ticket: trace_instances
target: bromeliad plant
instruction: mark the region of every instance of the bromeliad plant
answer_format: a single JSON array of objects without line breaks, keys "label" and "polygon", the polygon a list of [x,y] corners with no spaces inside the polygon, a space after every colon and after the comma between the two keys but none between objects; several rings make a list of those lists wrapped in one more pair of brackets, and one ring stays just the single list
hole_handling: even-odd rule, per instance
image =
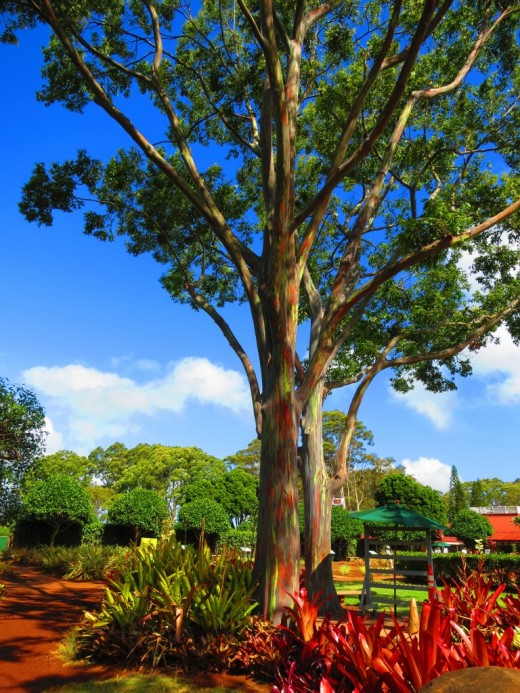
[{"label": "bromeliad plant", "polygon": [[504,587],[493,589],[491,580],[475,571],[466,575],[466,582],[439,590],[437,601],[423,603],[419,631],[415,636],[409,633],[405,624],[393,618],[393,624],[386,628],[384,613],[371,625],[363,618],[350,612],[338,624],[326,619],[318,626],[316,601],[310,602],[304,589],[293,596],[294,606],[286,610],[292,621],[292,631],[280,628],[280,636],[271,636],[270,647],[278,647],[277,686],[273,690],[279,693],[323,693],[327,691],[351,691],[355,693],[417,693],[430,681],[446,672],[473,666],[495,666],[520,669],[520,597],[508,596],[500,600]]},{"label": "bromeliad plant", "polygon": [[240,633],[250,622],[250,614],[256,605],[252,600],[253,588],[250,564],[240,559],[235,552],[226,550],[214,558],[202,542],[197,551],[189,546],[185,549],[173,539],[137,549],[128,557],[128,565],[122,569],[119,578],[110,580],[99,612],[86,614],[78,642],[80,656],[103,658],[107,657],[152,667],[184,664],[188,655],[192,659],[204,659],[210,650],[214,659],[217,651],[227,652],[227,647],[214,646],[215,641],[224,636],[232,637]]},{"label": "bromeliad plant", "polygon": [[479,563],[477,570],[468,570],[466,562],[463,561],[458,580],[453,580],[449,583],[444,580],[444,588],[437,591],[437,598],[452,615],[452,618],[468,628],[477,626],[484,630],[503,626],[505,613],[498,601],[505,589],[505,584],[501,584],[495,589],[493,585],[493,580],[491,576],[484,574],[483,563]]}]

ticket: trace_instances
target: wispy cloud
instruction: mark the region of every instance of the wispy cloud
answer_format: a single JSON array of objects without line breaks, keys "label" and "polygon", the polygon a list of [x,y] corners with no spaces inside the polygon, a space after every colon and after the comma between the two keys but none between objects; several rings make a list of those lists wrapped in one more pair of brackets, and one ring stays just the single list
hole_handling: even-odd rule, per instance
[{"label": "wispy cloud", "polygon": [[417,460],[403,459],[402,464],[408,474],[414,477],[420,483],[431,487],[444,493],[449,490],[451,471],[451,467],[443,463],[438,458],[419,457]]},{"label": "wispy cloud", "polygon": [[[520,347],[514,344],[505,327],[500,327],[496,334],[500,341],[489,345],[476,353],[472,360],[475,374],[487,380],[486,391],[489,397],[495,404],[512,405],[520,403]],[[489,382],[490,378],[494,382]]]},{"label": "wispy cloud", "polygon": [[56,431],[54,427],[53,423],[49,417],[45,417],[45,427],[44,429],[47,434],[46,439],[46,454],[51,454],[63,449],[64,446],[62,434]]},{"label": "wispy cloud", "polygon": [[412,391],[405,393],[399,393],[391,390],[392,397],[397,401],[412,410],[427,417],[434,425],[437,429],[447,429],[452,425],[454,414],[458,406],[457,394],[453,392],[437,393],[428,392],[421,383],[417,383]]},{"label": "wispy cloud", "polygon": [[65,414],[67,421],[67,438],[77,447],[90,450],[100,441],[108,437],[112,440],[139,429],[139,417],[155,415],[164,412],[179,414],[192,402],[202,405],[222,407],[236,413],[247,411],[250,404],[249,392],[244,379],[237,371],[226,369],[203,358],[190,357],[168,365],[163,376],[141,383],[113,372],[108,372],[76,364],[50,367],[38,366],[24,371],[23,378],[29,385],[45,395],[53,406]]}]

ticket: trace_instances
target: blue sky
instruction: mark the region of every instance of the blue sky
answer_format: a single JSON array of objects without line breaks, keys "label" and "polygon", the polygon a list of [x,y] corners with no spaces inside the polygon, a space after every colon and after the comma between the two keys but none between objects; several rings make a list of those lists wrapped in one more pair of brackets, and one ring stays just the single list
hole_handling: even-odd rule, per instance
[{"label": "blue sky", "polygon": [[[40,59],[37,36],[26,35],[19,47],[1,46],[0,74],[4,106],[0,112],[3,143],[0,189],[0,314],[3,320],[0,347],[0,376],[33,387],[48,416],[48,453],[63,448],[86,454],[98,445],[105,447],[118,440],[130,447],[142,442],[172,445],[196,445],[221,458],[246,446],[255,435],[248,391],[238,362],[214,325],[205,316],[174,304],[159,284],[160,269],[151,258],[128,256],[122,243],[105,244],[81,234],[82,215],[57,215],[54,227],[42,229],[25,221],[17,209],[22,184],[28,179],[36,162],[62,161],[84,146],[93,156],[106,157],[125,142],[124,136],[93,106],[83,116],[37,103],[34,94],[38,87]],[[435,396],[419,388],[405,396],[393,395],[385,378],[373,384],[361,408],[360,417],[375,435],[375,453],[394,458],[419,480],[446,491],[451,465],[455,464],[463,481],[496,476],[508,481],[520,477],[518,458],[518,430],[520,419],[520,352],[504,334],[500,345],[492,345],[475,356],[475,376],[460,383],[459,391]],[[235,323],[246,348],[254,350],[247,312],[233,309],[226,314]],[[329,408],[347,409],[350,394],[347,390],[329,399]]]}]

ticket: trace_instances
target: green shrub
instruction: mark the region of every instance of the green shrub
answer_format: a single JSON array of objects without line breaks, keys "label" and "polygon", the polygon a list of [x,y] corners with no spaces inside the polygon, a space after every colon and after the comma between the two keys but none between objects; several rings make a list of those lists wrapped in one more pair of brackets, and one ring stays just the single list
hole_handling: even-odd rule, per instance
[{"label": "green shrub", "polygon": [[228,515],[221,504],[213,500],[200,498],[189,502],[185,504],[180,508],[176,529],[186,542],[198,543],[202,535],[207,539],[210,544],[215,545],[218,540],[222,538],[230,531],[231,527]]},{"label": "green shrub", "polygon": [[12,563],[33,565],[43,571],[72,580],[99,580],[119,574],[121,567],[127,560],[128,550],[112,546],[102,546],[86,544],[77,547],[49,546],[27,549],[11,549],[6,556]]},{"label": "green shrub", "polygon": [[331,510],[331,547],[335,554],[335,560],[342,560],[355,554],[356,545],[359,537],[363,534],[363,522],[357,519],[351,517],[347,511],[341,507],[333,506]]},{"label": "green shrub", "polygon": [[35,559],[37,567],[46,572],[62,577],[65,575],[72,565],[77,554],[75,547],[51,546],[46,546],[39,549],[35,554]]},{"label": "green shrub", "polygon": [[93,516],[88,523],[83,526],[81,540],[82,538],[82,543],[99,545],[102,541],[104,529],[103,524],[96,516]]},{"label": "green shrub", "polygon": [[467,508],[458,512],[453,519],[450,529],[450,534],[457,537],[464,542],[467,547],[473,549],[477,547],[477,542],[482,542],[493,534],[493,528],[489,521],[485,516],[478,513]]},{"label": "green shrub", "polygon": [[476,571],[482,562],[482,572],[491,577],[495,586],[504,583],[509,590],[516,590],[520,585],[520,555],[510,554],[491,554],[479,555],[454,553],[448,554],[434,555],[434,573],[438,582],[441,578],[447,581],[457,580],[463,559],[468,569]]},{"label": "green shrub", "polygon": [[[459,579],[459,574],[465,561],[467,569],[476,571],[482,564],[482,572],[491,577],[495,586],[505,582],[507,589],[514,590],[520,586],[520,555],[510,554],[472,554],[451,553],[447,554],[433,554],[434,575],[438,585],[444,580],[448,582]],[[396,563],[397,570],[414,569],[423,568],[421,564],[406,557],[417,556],[426,557],[424,553],[409,552],[397,558]],[[426,584],[426,577],[415,576],[409,580],[417,584]]]},{"label": "green shrub", "polygon": [[252,600],[253,587],[250,563],[239,558],[236,552],[225,550],[213,557],[205,546],[183,548],[172,538],[156,545],[136,549],[130,553],[118,579],[111,580],[99,612],[86,615],[78,640],[79,655],[93,658],[112,658],[151,667],[161,664],[186,666],[188,662],[207,657],[209,643],[218,641],[219,637],[237,635],[246,627],[255,604]]},{"label": "green shrub", "polygon": [[133,538],[136,543],[142,537],[157,537],[161,535],[164,523],[168,515],[168,509],[166,503],[157,492],[138,487],[116,497],[107,514],[109,523],[126,528],[132,532]]},{"label": "green shrub", "polygon": [[256,531],[252,521],[245,521],[236,527],[228,530],[221,538],[221,545],[240,550],[244,548],[249,548],[252,552],[255,547],[255,537]]},{"label": "green shrub", "polygon": [[69,476],[56,474],[42,481],[38,481],[31,485],[23,500],[23,518],[30,520],[36,520],[47,524],[51,530],[49,543],[52,547],[59,533],[71,526],[77,525],[82,526],[92,520],[93,511],[88,494],[80,484]]},{"label": "green shrub", "polygon": [[75,549],[67,566],[67,568],[63,576],[67,579],[72,580],[101,580],[115,574],[120,565],[122,550],[116,547],[107,547],[91,544],[84,544]]}]

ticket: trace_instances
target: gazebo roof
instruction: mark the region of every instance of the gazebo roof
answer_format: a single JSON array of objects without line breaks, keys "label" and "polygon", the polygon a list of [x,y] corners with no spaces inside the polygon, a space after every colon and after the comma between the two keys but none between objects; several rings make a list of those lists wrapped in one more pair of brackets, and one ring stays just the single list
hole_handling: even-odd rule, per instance
[{"label": "gazebo roof", "polygon": [[448,530],[445,526],[431,519],[421,515],[413,511],[398,503],[393,503],[368,510],[354,512],[350,513],[350,516],[361,520],[367,523],[375,523],[411,529],[431,529]]}]

